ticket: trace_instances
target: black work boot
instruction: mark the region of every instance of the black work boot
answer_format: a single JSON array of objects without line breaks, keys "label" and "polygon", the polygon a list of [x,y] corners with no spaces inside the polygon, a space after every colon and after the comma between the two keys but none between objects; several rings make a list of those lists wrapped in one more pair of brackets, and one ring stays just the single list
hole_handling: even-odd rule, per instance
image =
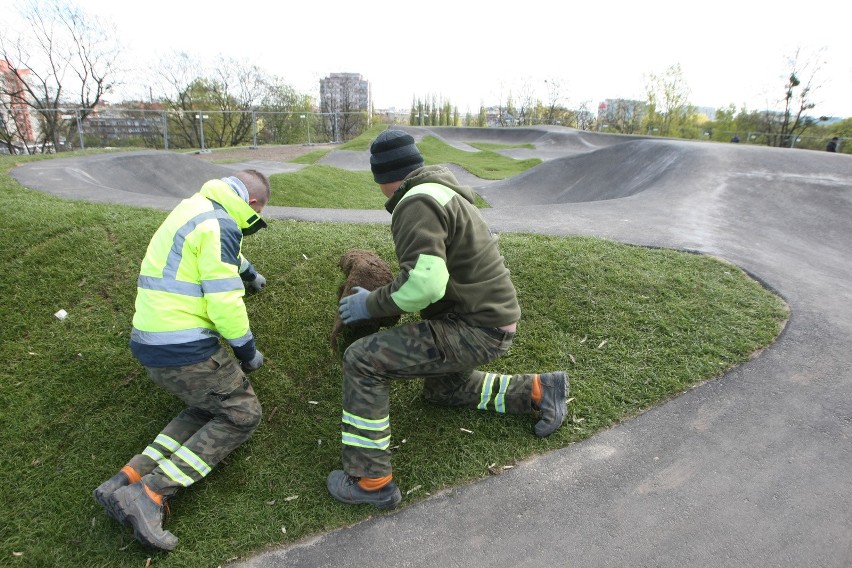
[{"label": "black work boot", "polygon": [[545,437],[556,431],[564,421],[566,413],[566,408],[569,385],[567,373],[559,371],[539,375],[539,379],[542,390],[542,397],[538,409],[540,413],[540,419],[535,426],[535,434],[540,437]]},{"label": "black work boot", "polygon": [[373,491],[368,491],[360,487],[358,483],[360,478],[351,476],[340,470],[333,470],[327,478],[327,488],[331,495],[339,501],[349,504],[371,504],[380,509],[389,509],[395,507],[401,500],[401,493],[397,486],[392,481],[380,489]]},{"label": "black work boot", "polygon": [[123,470],[101,484],[92,492],[95,499],[104,509],[108,515],[120,523],[126,524],[126,520],[118,511],[113,508],[110,498],[117,489],[130,485],[130,480]]},{"label": "black work boot", "polygon": [[158,503],[147,493],[146,488],[141,481],[116,490],[110,500],[115,510],[122,514],[133,529],[134,537],[144,545],[161,550],[170,551],[176,547],[178,540],[171,532],[163,530],[162,525],[164,507],[163,503]]}]

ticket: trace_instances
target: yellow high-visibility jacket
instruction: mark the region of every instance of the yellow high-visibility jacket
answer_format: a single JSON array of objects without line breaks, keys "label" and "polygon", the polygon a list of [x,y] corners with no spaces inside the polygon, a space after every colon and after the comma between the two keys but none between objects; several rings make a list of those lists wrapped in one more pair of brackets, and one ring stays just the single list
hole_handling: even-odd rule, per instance
[{"label": "yellow high-visibility jacket", "polygon": [[241,245],[244,232],[249,233],[265,225],[261,218],[225,179],[207,181],[199,192],[181,202],[169,215],[153,236],[141,265],[131,337],[131,350],[143,365],[153,367],[178,366],[206,361],[219,347],[219,337],[225,338],[239,360],[248,361],[255,356],[256,348],[243,298],[245,291],[240,273],[253,268],[241,255]]}]

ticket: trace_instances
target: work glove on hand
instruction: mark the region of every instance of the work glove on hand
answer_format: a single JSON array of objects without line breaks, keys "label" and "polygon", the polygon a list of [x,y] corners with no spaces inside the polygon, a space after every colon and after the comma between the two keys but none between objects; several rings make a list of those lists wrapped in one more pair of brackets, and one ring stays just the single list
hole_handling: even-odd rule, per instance
[{"label": "work glove on hand", "polygon": [[254,272],[252,279],[252,274],[248,272],[239,274],[241,275],[246,292],[257,293],[263,290],[266,285],[266,279],[260,273]]},{"label": "work glove on hand", "polygon": [[370,315],[367,309],[366,302],[368,296],[371,292],[361,287],[356,286],[352,288],[353,294],[341,298],[339,302],[339,314],[341,319],[344,324],[349,325],[365,320],[370,319]]},{"label": "work glove on hand", "polygon": [[266,280],[264,276],[259,273],[257,273],[254,280],[244,282],[245,287],[247,291],[258,292],[262,291],[266,285]]},{"label": "work glove on hand", "polygon": [[259,350],[256,350],[254,357],[248,361],[242,361],[240,364],[242,371],[247,374],[252,372],[258,369],[262,366],[264,362],[264,358],[262,354]]}]

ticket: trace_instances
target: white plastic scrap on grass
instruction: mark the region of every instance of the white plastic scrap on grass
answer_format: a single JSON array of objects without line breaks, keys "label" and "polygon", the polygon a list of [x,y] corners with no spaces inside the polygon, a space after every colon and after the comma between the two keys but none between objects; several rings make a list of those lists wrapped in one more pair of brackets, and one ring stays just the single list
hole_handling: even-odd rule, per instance
[{"label": "white plastic scrap on grass", "polygon": [[61,320],[65,320],[68,316],[68,312],[65,309],[61,309],[54,314],[57,319]]}]

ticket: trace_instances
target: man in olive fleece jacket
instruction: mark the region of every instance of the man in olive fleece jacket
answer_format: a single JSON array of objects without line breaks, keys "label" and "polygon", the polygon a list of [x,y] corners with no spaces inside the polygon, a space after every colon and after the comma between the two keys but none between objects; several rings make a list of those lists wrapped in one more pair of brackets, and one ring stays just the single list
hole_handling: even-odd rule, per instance
[{"label": "man in olive fleece jacket", "polygon": [[568,386],[567,373],[505,375],[474,370],[506,353],[511,345],[521,313],[515,288],[496,241],[474,204],[473,190],[460,184],[450,170],[442,166],[425,166],[412,136],[402,131],[389,129],[378,136],[371,146],[371,170],[387,200],[385,207],[392,215],[391,228],[400,270],[393,282],[372,292],[358,287],[340,301],[339,310],[343,323],[350,324],[370,318],[420,312],[422,321],[391,328],[358,340],[343,355],[342,469],[330,473],[326,486],[334,498],[345,503],[368,503],[380,508],[395,507],[402,495],[392,479],[390,444],[389,393],[390,380],[424,378],[424,398],[438,404],[517,414],[539,412],[535,433],[543,438],[558,429],[564,421]]}]

